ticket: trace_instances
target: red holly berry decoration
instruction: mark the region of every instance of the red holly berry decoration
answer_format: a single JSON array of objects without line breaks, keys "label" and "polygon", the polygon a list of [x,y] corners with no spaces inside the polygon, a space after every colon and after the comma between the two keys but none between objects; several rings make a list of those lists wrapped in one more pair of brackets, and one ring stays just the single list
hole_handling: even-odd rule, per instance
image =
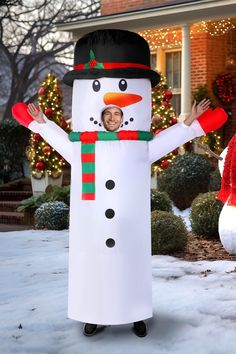
[{"label": "red holly berry decoration", "polygon": [[62,129],[66,129],[67,127],[67,123],[63,118],[60,124],[60,126]]},{"label": "red holly berry decoration", "polygon": [[44,153],[48,153],[48,155],[51,151],[51,147],[49,145],[45,145],[47,146],[44,146],[42,150]]},{"label": "red holly berry decoration", "polygon": [[166,90],[164,93],[164,96],[163,96],[165,100],[170,100],[173,96],[172,92],[170,90]]},{"label": "red holly berry decoration", "polygon": [[97,65],[97,61],[95,59],[91,59],[89,63],[89,67],[92,68],[93,68]]},{"label": "red holly berry decoration", "polygon": [[177,123],[177,118],[176,117],[172,117],[171,122],[172,126],[173,125]]},{"label": "red holly berry decoration", "polygon": [[169,161],[165,159],[164,161],[163,159],[160,165],[161,168],[163,169],[167,169],[169,165],[170,162]]},{"label": "red holly berry decoration", "polygon": [[33,135],[33,139],[38,142],[41,140],[41,135],[37,133],[36,133],[34,134]]},{"label": "red holly berry decoration", "polygon": [[37,162],[35,166],[36,166],[36,169],[42,171],[44,169],[45,165],[43,162],[39,161],[40,162]]},{"label": "red holly berry decoration", "polygon": [[51,109],[50,107],[45,110],[45,114],[47,117],[51,117],[53,113],[52,107]]},{"label": "red holly berry decoration", "polygon": [[38,91],[38,94],[43,96],[45,93],[45,87],[41,86]]}]

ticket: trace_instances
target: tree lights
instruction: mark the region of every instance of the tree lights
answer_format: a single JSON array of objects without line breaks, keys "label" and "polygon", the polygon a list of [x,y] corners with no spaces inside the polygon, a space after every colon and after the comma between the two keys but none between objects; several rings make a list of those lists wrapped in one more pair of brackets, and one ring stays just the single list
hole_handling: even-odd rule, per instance
[{"label": "tree lights", "polygon": [[[45,173],[54,178],[59,178],[62,173],[62,168],[65,163],[63,158],[42,138],[40,134],[36,133],[32,133],[30,139],[30,146],[27,148],[26,153],[31,165],[32,175],[35,179],[40,179],[45,176]],[[42,83],[38,91],[38,99],[39,105],[48,119],[52,120],[65,130],[70,130],[66,122],[62,117],[63,112],[61,104],[62,100],[62,94],[57,81],[56,77],[51,74],[48,74]]]},{"label": "tree lights", "polygon": [[[177,124],[177,119],[175,115],[174,109],[169,101],[173,95],[171,91],[169,90],[166,82],[166,78],[161,74],[161,78],[160,83],[153,89],[152,98],[152,116],[154,117],[151,128],[152,133],[155,135],[172,125]],[[168,154],[158,161],[152,166],[152,172],[160,172],[168,167],[169,165],[178,153],[178,148],[172,152]]]}]

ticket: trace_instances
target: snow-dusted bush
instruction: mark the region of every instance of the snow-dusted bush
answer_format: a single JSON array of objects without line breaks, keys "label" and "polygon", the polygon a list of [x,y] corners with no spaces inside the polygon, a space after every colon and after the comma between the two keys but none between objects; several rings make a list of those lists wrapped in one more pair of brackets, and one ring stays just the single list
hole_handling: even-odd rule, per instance
[{"label": "snow-dusted bush", "polygon": [[209,192],[207,193],[201,194],[193,200],[191,208],[190,217],[191,224],[192,228],[192,231],[198,235],[202,235],[211,238],[219,238],[218,229],[218,222],[220,213],[223,207],[223,203],[217,199],[217,192]]},{"label": "snow-dusted bush", "polygon": [[159,211],[157,210],[152,212],[151,220],[152,234],[152,254],[171,254],[171,253],[184,250],[187,242],[187,231],[184,223],[181,217],[172,214],[164,211]]},{"label": "snow-dusted bush", "polygon": [[63,202],[57,201],[53,201],[55,202],[50,202],[44,203],[36,210],[34,215],[35,221],[35,225],[36,229],[41,229],[58,230],[67,229],[69,225],[69,207]]},{"label": "snow-dusted bush", "polygon": [[151,211],[158,210],[166,211],[168,212],[172,212],[172,208],[171,201],[167,193],[163,192],[161,192],[155,189],[151,189]]},{"label": "snow-dusted bush", "polygon": [[211,167],[207,157],[198,154],[190,153],[185,153],[187,154],[177,156],[168,168],[159,175],[158,180],[158,190],[162,191],[167,192],[170,198],[177,207],[181,210],[183,210],[191,206],[191,203],[196,196],[200,193],[208,192],[209,183],[210,179]]}]

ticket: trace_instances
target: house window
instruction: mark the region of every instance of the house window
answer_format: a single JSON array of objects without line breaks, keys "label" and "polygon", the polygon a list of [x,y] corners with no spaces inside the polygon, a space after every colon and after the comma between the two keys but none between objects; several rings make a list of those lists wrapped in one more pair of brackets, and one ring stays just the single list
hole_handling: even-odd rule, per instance
[{"label": "house window", "polygon": [[171,101],[171,103],[175,111],[177,117],[181,112],[181,49],[169,50],[171,49],[158,48],[156,52],[151,53],[150,60],[152,70],[157,70],[162,73],[166,77],[168,86],[171,90],[173,94]]},{"label": "house window", "polygon": [[165,54],[166,58],[165,63],[166,61],[166,75],[168,86],[169,86],[175,89],[180,89],[181,87],[181,51],[172,51],[170,52],[166,52]]},{"label": "house window", "polygon": [[151,53],[150,58],[150,65],[152,70],[156,70],[157,68],[157,53]]},{"label": "house window", "polygon": [[165,73],[167,80],[167,85],[171,88],[173,95],[171,102],[177,116],[181,113],[181,51],[166,51],[165,54]]}]

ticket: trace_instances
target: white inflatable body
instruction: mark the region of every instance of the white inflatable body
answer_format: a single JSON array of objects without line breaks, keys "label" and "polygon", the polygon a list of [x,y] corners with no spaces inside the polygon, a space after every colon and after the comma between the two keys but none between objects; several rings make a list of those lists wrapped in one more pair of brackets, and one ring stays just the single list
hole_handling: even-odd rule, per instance
[{"label": "white inflatable body", "polygon": [[[219,217],[218,228],[221,242],[226,251],[230,254],[236,254],[236,207],[230,205],[226,202],[223,207]],[[220,156],[224,159],[223,160],[219,160],[219,169],[222,177],[223,173],[224,165],[224,163],[228,148],[225,148],[221,154]]]},{"label": "white inflatable body", "polygon": [[[57,150],[71,165],[70,241],[69,246],[69,287],[68,314],[69,318],[87,323],[102,324],[123,324],[146,319],[152,317],[151,229],[150,231],[150,164],[174,149],[197,136],[205,134],[197,121],[189,127],[182,123],[177,124],[160,133],[150,141],[97,141],[95,145],[95,200],[82,200],[81,142],[70,142],[65,132],[48,119],[44,125],[33,122],[29,125],[30,129],[41,134],[45,140]],[[107,98],[109,92],[122,93],[119,87],[119,82],[124,78],[100,78],[99,82],[101,86],[99,92],[93,91],[94,79],[74,80],[73,89],[72,116],[73,131],[86,131],[105,130],[101,123],[101,112],[105,107],[107,103],[112,104]],[[151,122],[151,85],[149,79],[125,79],[128,85],[125,92],[138,95],[142,98],[139,102],[120,106],[124,114],[124,125],[118,130],[140,130],[149,131]],[[108,238],[113,240],[114,246],[110,248]],[[106,217],[108,209],[115,215]],[[114,187],[108,189],[109,184]]]}]

